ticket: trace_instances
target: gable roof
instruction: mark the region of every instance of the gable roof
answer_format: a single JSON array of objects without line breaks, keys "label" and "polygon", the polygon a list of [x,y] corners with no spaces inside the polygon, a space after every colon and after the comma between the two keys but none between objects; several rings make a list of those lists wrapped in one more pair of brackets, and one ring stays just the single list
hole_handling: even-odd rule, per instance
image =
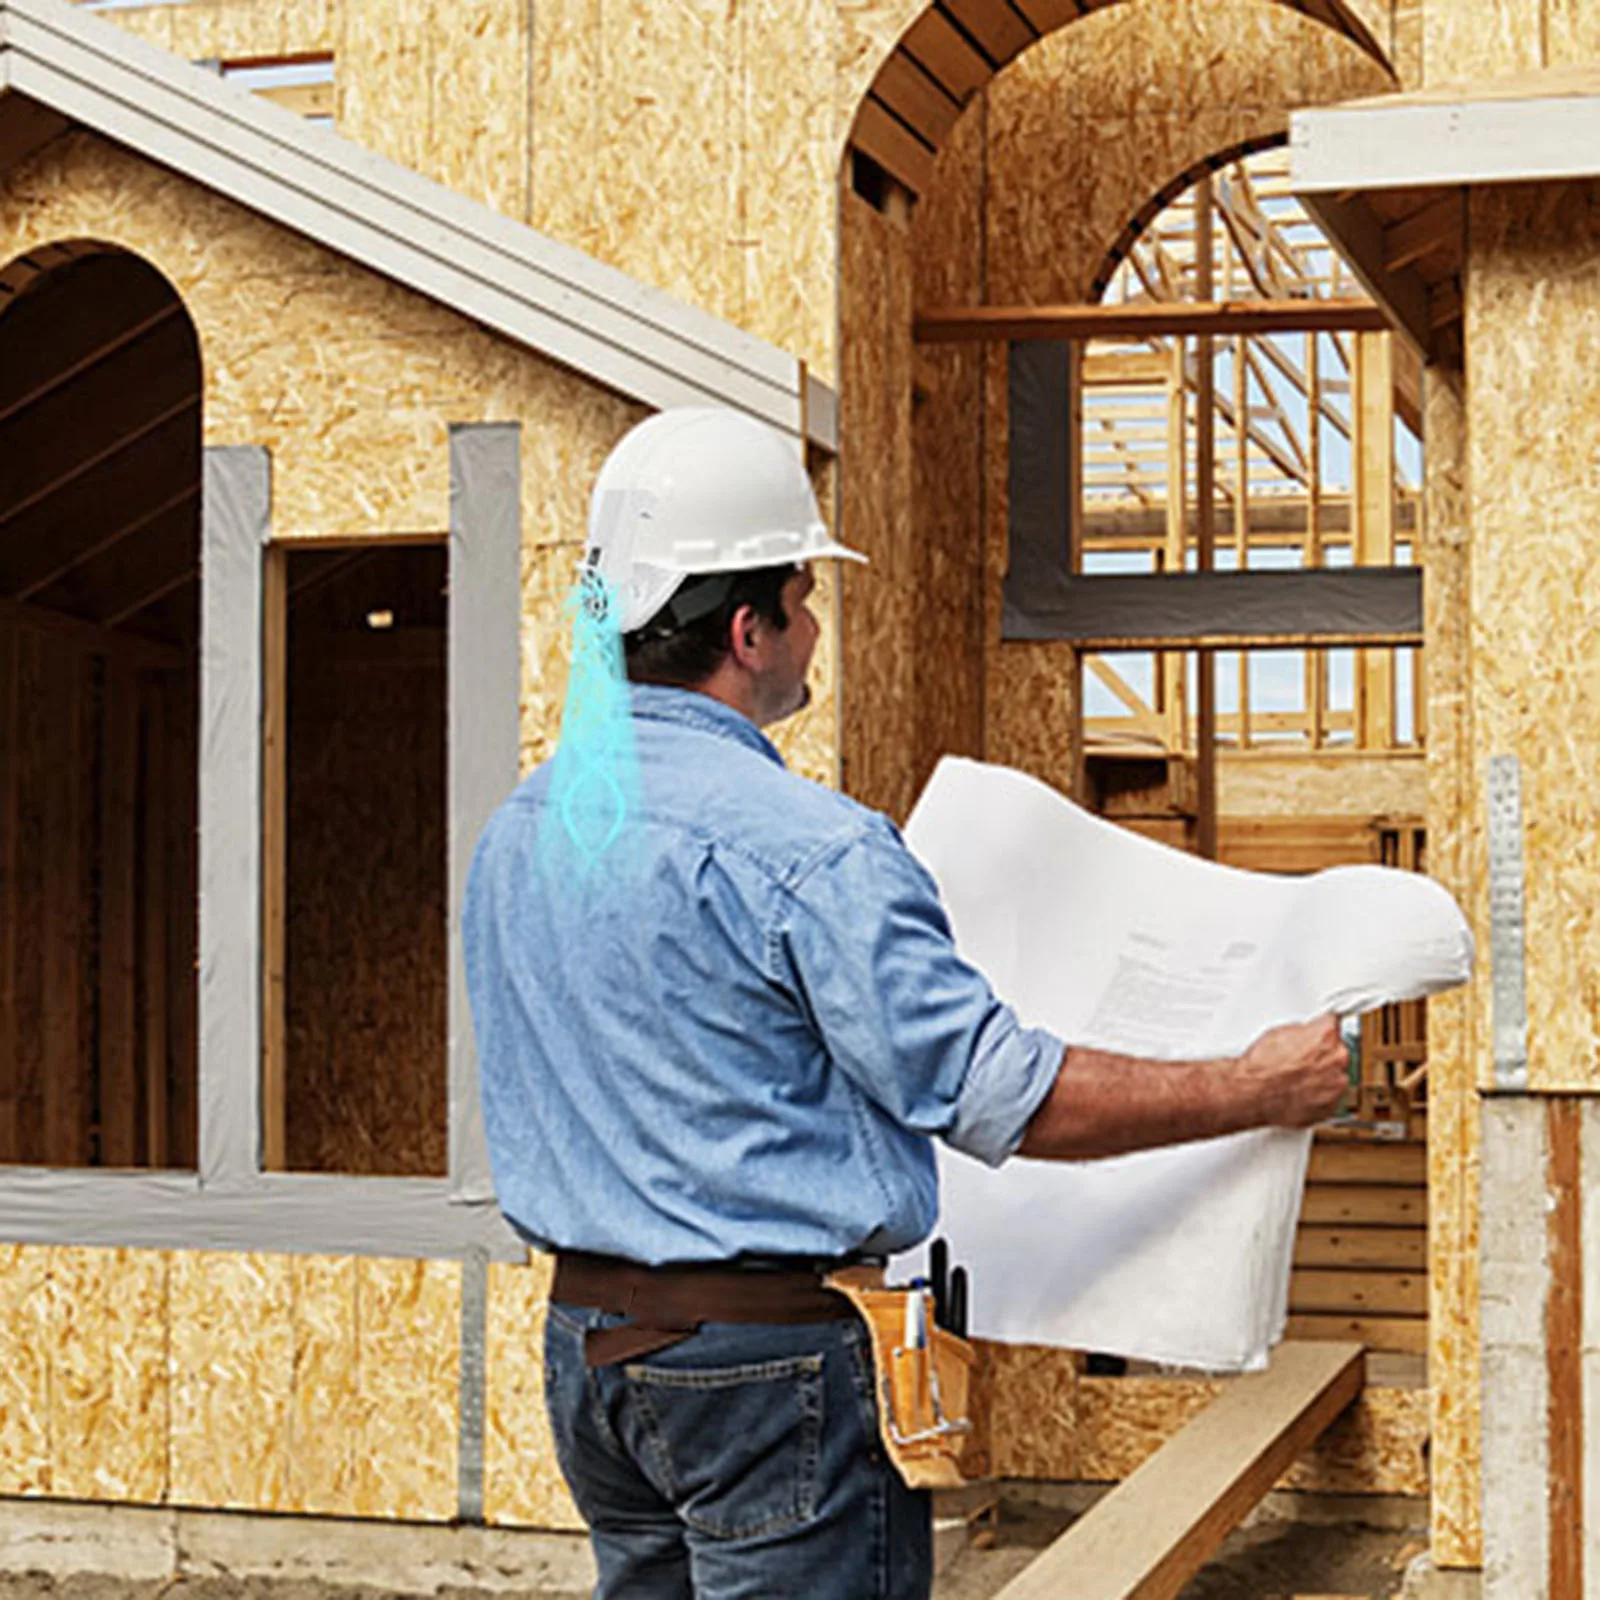
[{"label": "gable roof", "polygon": [[735,406],[830,450],[837,446],[837,397],[791,354],[343,138],[59,0],[0,0],[0,172],[21,160],[73,124],[101,134],[621,394],[648,405],[723,404]]}]

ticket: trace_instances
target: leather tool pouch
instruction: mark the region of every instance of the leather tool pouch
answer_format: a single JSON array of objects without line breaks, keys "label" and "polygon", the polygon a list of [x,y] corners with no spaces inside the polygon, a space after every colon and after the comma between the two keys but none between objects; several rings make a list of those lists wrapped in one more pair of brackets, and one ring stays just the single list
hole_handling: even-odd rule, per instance
[{"label": "leather tool pouch", "polygon": [[[987,1446],[974,1419],[976,1352],[972,1344],[933,1324],[931,1298],[924,1289],[891,1289],[871,1284],[871,1274],[849,1269],[826,1278],[826,1286],[849,1299],[870,1331],[882,1445],[907,1485],[915,1489],[953,1488],[987,1475]],[[906,1347],[907,1303],[914,1294],[923,1297],[921,1324],[927,1334],[920,1346]]]}]

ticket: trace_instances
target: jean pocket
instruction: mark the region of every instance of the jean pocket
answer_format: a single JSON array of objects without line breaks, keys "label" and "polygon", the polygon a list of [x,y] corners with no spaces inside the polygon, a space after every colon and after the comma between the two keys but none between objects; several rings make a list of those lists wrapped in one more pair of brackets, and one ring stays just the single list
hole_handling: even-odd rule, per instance
[{"label": "jean pocket", "polygon": [[733,1540],[791,1532],[814,1518],[818,1492],[823,1404],[823,1356],[811,1354],[723,1368],[676,1368],[629,1365],[624,1372],[638,1407],[646,1451],[667,1495],[686,1525],[710,1537]]}]

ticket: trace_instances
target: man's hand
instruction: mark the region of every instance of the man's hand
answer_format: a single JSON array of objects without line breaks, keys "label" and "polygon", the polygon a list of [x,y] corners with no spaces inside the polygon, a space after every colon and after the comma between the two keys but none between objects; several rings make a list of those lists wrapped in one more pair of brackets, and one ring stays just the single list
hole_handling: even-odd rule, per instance
[{"label": "man's hand", "polygon": [[1347,1083],[1348,1055],[1332,1015],[1271,1029],[1238,1058],[1180,1062],[1149,1061],[1071,1046],[1065,1053],[1050,1091],[1025,1130],[1018,1153],[1040,1159],[1087,1159],[1226,1134],[1264,1126],[1308,1127],[1334,1112]]},{"label": "man's hand", "polygon": [[1348,1084],[1349,1052],[1340,1035],[1336,1017],[1325,1015],[1310,1022],[1277,1027],[1260,1036],[1239,1060],[1239,1072],[1253,1081],[1264,1124],[1296,1128],[1310,1127],[1334,1114]]}]

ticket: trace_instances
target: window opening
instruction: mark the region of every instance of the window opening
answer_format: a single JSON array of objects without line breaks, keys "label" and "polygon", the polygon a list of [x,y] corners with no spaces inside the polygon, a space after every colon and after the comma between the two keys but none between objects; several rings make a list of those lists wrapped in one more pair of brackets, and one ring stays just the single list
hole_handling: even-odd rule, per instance
[{"label": "window opening", "polygon": [[266,757],[264,1166],[289,1170],[412,1176],[445,1175],[448,1165],[446,693],[447,544],[276,547],[268,552]]}]

